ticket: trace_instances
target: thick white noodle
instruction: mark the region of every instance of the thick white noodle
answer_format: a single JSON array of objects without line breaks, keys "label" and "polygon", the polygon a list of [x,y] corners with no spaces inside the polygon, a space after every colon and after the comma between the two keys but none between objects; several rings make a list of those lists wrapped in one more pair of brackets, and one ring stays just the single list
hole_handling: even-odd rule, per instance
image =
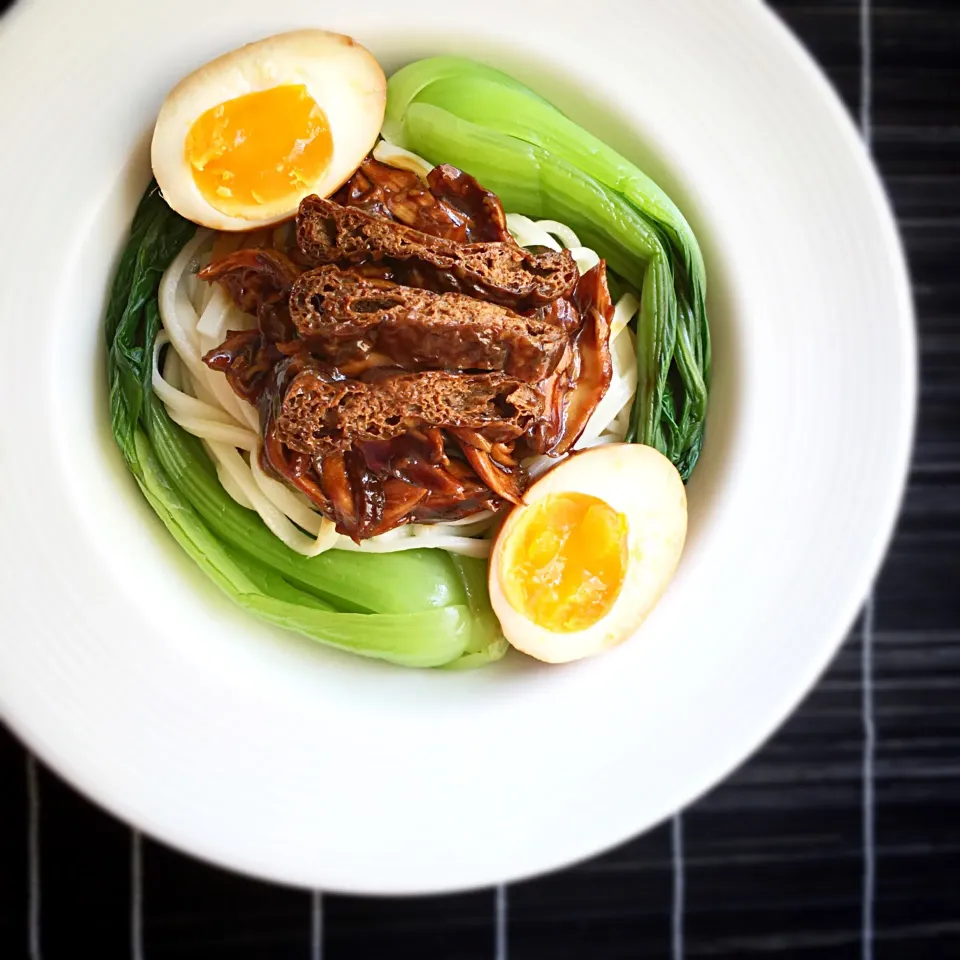
[{"label": "thick white noodle", "polygon": [[537,227],[545,232],[554,236],[568,249],[579,248],[583,248],[578,236],[571,228],[564,224],[554,220],[543,219],[536,222]]},{"label": "thick white noodle", "polygon": [[168,408],[168,414],[170,418],[188,432],[197,437],[208,441],[231,445],[236,448],[248,451],[254,450],[258,443],[258,435],[252,431],[235,425],[184,415]]},{"label": "thick white noodle", "polygon": [[544,247],[557,251],[561,251],[561,243],[568,249],[575,261],[581,274],[585,273],[600,262],[600,256],[595,251],[580,244],[579,239],[573,231],[556,221],[542,220],[535,221],[521,215],[511,213],[507,215],[507,226],[515,241],[522,247]]},{"label": "thick white noodle", "polygon": [[374,148],[373,153],[374,158],[382,163],[401,169],[407,170],[416,173],[421,179],[425,179],[434,166],[415,154],[385,140],[380,140]]},{"label": "thick white noodle", "polygon": [[[613,376],[607,392],[591,416],[582,434],[573,448],[574,452],[603,444],[623,441],[629,428],[630,413],[637,384],[637,373],[635,357],[635,336],[630,328],[622,328],[611,348]],[[561,460],[543,455],[525,460],[523,464],[531,478],[535,479],[541,476]]]},{"label": "thick white noodle", "polygon": [[543,246],[558,252],[562,249],[560,245],[546,230],[542,229],[539,223],[522,215],[510,213],[506,217],[507,227],[517,244],[523,247]]},{"label": "thick white noodle", "polygon": [[[611,346],[611,354],[613,373],[610,386],[591,416],[575,449],[579,449],[581,444],[599,436],[606,431],[615,432],[610,428],[624,407],[631,404],[637,388],[637,374],[633,336],[631,329],[624,328]],[[619,439],[624,439],[626,430]]]},{"label": "thick white noodle", "polygon": [[577,450],[584,450],[613,443],[622,442],[615,436],[611,434],[604,434],[604,435],[586,440],[581,440],[577,445]]},{"label": "thick white noodle", "polygon": [[204,402],[186,394],[172,384],[170,375],[173,370],[177,371],[179,383],[180,366],[180,357],[173,350],[169,351],[164,366],[164,372],[162,376],[159,369],[159,355],[164,345],[169,344],[169,336],[162,330],[156,339],[154,350],[152,376],[152,384],[154,392],[165,405],[171,416],[175,414],[202,420],[213,421],[223,424],[236,425],[235,420],[221,408]]},{"label": "thick white noodle", "polygon": [[[199,334],[197,328],[201,318],[187,296],[187,277],[195,267],[196,254],[209,238],[209,231],[199,231],[173,262],[161,281],[161,317],[164,327],[155,350],[153,375],[155,392],[164,403],[171,418],[189,432],[203,440],[217,467],[218,476],[228,495],[244,507],[255,509],[274,534],[291,548],[306,556],[313,556],[333,546],[338,538],[332,522],[316,523],[312,539],[305,536],[285,513],[272,502],[272,497],[262,492],[250,466],[236,450],[243,449],[252,452],[257,469],[255,453],[259,445],[259,420],[256,410],[235,395],[223,375],[211,370],[202,363],[202,354],[217,343]],[[184,390],[178,390],[165,381],[157,366],[159,351],[167,341],[171,344],[182,367],[178,372]],[[205,314],[210,313],[206,330],[222,331],[228,311],[222,299],[212,296],[207,300]],[[269,478],[262,477],[265,487],[275,496],[274,484],[288,494],[283,500],[301,520],[308,511],[293,493]],[[193,294],[201,301],[205,292],[199,287]]]},{"label": "thick white noodle", "polygon": [[260,491],[249,466],[233,446],[208,440],[208,447],[216,460],[232,478],[270,530],[290,548],[305,556],[315,556],[331,548],[332,544],[328,530],[324,528],[316,539],[309,538],[280,510]]},{"label": "thick white noodle", "polygon": [[[227,320],[239,318],[239,322],[232,329],[250,329],[255,322],[253,318],[247,318],[238,310],[234,313],[227,293],[217,285],[216,293],[210,297],[196,325],[197,343],[202,373],[197,374],[226,411],[239,423],[259,432],[259,417],[255,408],[237,396],[223,375],[202,363],[202,356],[223,342],[227,332]],[[198,291],[195,295],[199,305],[202,291]]]},{"label": "thick white noodle", "polygon": [[199,319],[183,284],[184,276],[194,258],[204,243],[210,239],[211,231],[199,228],[194,236],[174,259],[162,277],[158,293],[159,308],[164,327],[181,355],[188,351],[179,349],[179,343],[196,343],[196,324]]},{"label": "thick white noodle", "polygon": [[[259,417],[256,409],[238,398],[222,374],[209,369],[201,360],[204,353],[221,343],[228,330],[251,329],[255,321],[239,311],[219,286],[197,281],[196,271],[209,254],[203,250],[212,237],[209,231],[199,230],[163,275],[160,291],[160,311],[164,329],[154,355],[154,388],[173,420],[202,439],[215,464],[222,487],[239,505],[256,511],[276,537],[301,554],[311,557],[332,548],[373,554],[432,547],[467,556],[488,557],[492,541],[481,535],[490,533],[499,520],[490,510],[460,520],[433,524],[408,524],[358,544],[336,533],[334,524],[316,511],[305,496],[262,472],[259,462]],[[637,381],[634,334],[626,327],[640,307],[636,297],[628,292],[616,304],[611,325],[612,383],[573,450],[622,441],[626,435]],[[595,251],[582,245],[576,233],[563,223],[507,214],[507,226],[518,245],[570,250],[582,274],[601,260]],[[432,167],[425,159],[382,140],[374,149],[375,159],[426,177]],[[546,456],[528,459],[523,465],[537,478],[560,461]],[[165,342],[171,344],[161,373],[158,368],[159,351]],[[249,461],[237,449],[250,452]]]},{"label": "thick white noodle", "polygon": [[257,454],[251,457],[250,466],[253,477],[262,494],[291,520],[308,533],[319,538],[322,534],[329,539],[332,547],[338,538],[334,524],[301,501],[289,487],[265,474],[260,466],[258,449]]},{"label": "thick white noodle", "polygon": [[[221,485],[230,497],[241,506],[246,509],[253,510],[255,509],[253,504],[236,483],[228,471],[218,462],[214,461],[216,468],[218,479]],[[211,460],[214,459],[211,452]]]},{"label": "thick white noodle", "polygon": [[576,263],[579,271],[581,275],[586,273],[600,262],[600,258],[598,254],[590,248],[582,247],[573,247],[568,248]]},{"label": "thick white noodle", "polygon": [[492,511],[484,511],[456,520],[446,521],[430,524],[417,524],[412,526],[415,535],[422,535],[429,532],[448,532],[452,535],[465,536],[473,536],[485,532],[495,525],[498,515]]},{"label": "thick white noodle", "polygon": [[[214,396],[221,406],[225,410],[240,424],[259,432],[259,415],[257,409],[237,396],[223,374],[208,367],[201,360],[200,371],[194,374]],[[218,346],[221,341],[200,335],[199,340],[199,357]]]},{"label": "thick white noodle", "polygon": [[485,557],[489,555],[490,541],[475,538],[490,531],[496,525],[497,515],[491,511],[485,511],[459,520],[436,523],[408,524],[362,542],[362,547],[358,547],[349,537],[340,536],[337,546],[341,549],[371,552],[391,552],[421,548],[439,548],[461,555],[475,557]]},{"label": "thick white noodle", "polygon": [[[154,388],[158,377],[176,391],[181,392],[181,386],[183,382],[183,366],[178,354],[172,349],[168,351],[164,360],[162,376],[157,366],[159,357],[159,351],[155,349],[154,358]],[[157,339],[163,338],[164,343],[169,342],[165,331],[161,330]]]},{"label": "thick white noodle", "polygon": [[630,425],[632,410],[632,404],[626,406],[606,430],[622,441],[626,436]]},{"label": "thick white noodle", "polygon": [[[213,391],[207,386],[205,373],[208,369],[202,362],[196,326],[199,319],[196,311],[181,288],[185,273],[189,268],[199,250],[212,236],[209,230],[198,230],[196,235],[185,246],[165,272],[161,280],[158,301],[162,324],[174,349],[193,378],[196,397],[213,405],[222,406]],[[231,413],[230,408],[225,408],[226,412]],[[241,424],[245,422],[234,417]]]},{"label": "thick white noodle", "polygon": [[456,536],[442,535],[438,536],[413,536],[384,542],[380,536],[363,541],[358,545],[348,538],[340,537],[336,548],[357,552],[370,553],[381,553],[396,552],[413,549],[436,548],[463,556],[485,558],[489,556],[491,545],[490,540]]},{"label": "thick white noodle", "polygon": [[[226,333],[226,318],[232,305],[228,293],[219,285],[206,285],[214,288],[203,308],[196,328],[198,335],[214,338],[221,343]],[[199,299],[202,304],[203,298],[202,294]]]},{"label": "thick white noodle", "polygon": [[611,322],[610,339],[614,341],[640,309],[640,302],[634,294],[628,292],[622,296],[616,304]]},{"label": "thick white noodle", "polygon": [[[200,385],[191,371],[183,365],[181,366],[182,376],[182,391],[188,395],[197,398],[201,396],[209,396],[209,391],[199,389]],[[212,399],[215,404],[215,398],[210,398]],[[179,356],[173,351],[174,355]],[[231,417],[231,422],[234,422]]]}]

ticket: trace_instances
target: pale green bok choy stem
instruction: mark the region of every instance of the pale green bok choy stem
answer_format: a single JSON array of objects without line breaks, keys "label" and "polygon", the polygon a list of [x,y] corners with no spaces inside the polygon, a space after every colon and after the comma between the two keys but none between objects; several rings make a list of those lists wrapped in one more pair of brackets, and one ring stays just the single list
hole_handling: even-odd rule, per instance
[{"label": "pale green bok choy stem", "polygon": [[642,291],[637,330],[638,387],[628,439],[656,446],[672,459],[686,480],[695,466],[702,444],[710,370],[710,340],[706,312],[706,281],[702,253],[687,222],[671,199],[643,172],[515,79],[473,60],[441,56],[408,65],[389,79],[384,135],[389,140],[436,163],[449,162],[464,169],[501,197],[505,208],[536,218],[551,217],[569,225],[626,281]]},{"label": "pale green bok choy stem", "polygon": [[105,321],[108,344],[111,420],[115,439],[145,498],[169,531],[198,567],[239,605],[260,618],[342,650],[411,667],[450,665],[466,653],[471,663],[484,654],[491,660],[502,654],[499,635],[493,636],[482,604],[470,591],[475,580],[467,578],[442,550],[422,550],[386,556],[366,556],[334,551],[311,559],[295,553],[271,535],[257,515],[237,505],[221,487],[214,467],[199,443],[173,422],[152,389],[154,344],[160,327],[157,293],[162,272],[194,232],[194,226],[173,213],[152,184],[136,212],[129,240],[116,274]]}]

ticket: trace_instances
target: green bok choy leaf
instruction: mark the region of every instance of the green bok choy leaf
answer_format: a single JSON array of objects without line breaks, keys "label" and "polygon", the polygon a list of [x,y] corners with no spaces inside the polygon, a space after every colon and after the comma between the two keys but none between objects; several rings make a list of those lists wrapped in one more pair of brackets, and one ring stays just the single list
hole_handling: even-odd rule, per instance
[{"label": "green bok choy leaf", "polygon": [[370,556],[334,550],[311,559],[299,556],[273,537],[256,514],[237,505],[220,486],[213,466],[201,445],[170,420],[151,388],[151,357],[160,322],[156,293],[162,273],[196,228],[169,209],[153,184],[139,205],[114,280],[105,317],[112,433],[145,498],[175,539],[201,570],[240,606],[267,621],[341,649],[411,667],[453,665],[463,657],[465,666],[502,657],[504,641],[489,619],[487,598],[477,595],[477,570],[460,566],[439,549]]},{"label": "green bok choy leaf", "polygon": [[656,446],[670,458],[686,480],[696,464],[702,446],[710,372],[710,336],[706,313],[706,279],[702,255],[690,226],[670,198],[638,168],[516,80],[483,64],[465,58],[441,57],[412,62],[389,78],[384,137],[436,164],[447,162],[463,168],[500,197],[507,210],[566,222],[607,261],[611,269],[642,291],[637,333],[638,387],[628,439]]}]

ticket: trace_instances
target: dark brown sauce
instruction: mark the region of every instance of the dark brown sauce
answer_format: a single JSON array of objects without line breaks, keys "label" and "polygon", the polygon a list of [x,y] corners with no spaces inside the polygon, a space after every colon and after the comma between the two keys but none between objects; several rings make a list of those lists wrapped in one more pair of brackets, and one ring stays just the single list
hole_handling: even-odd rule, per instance
[{"label": "dark brown sauce", "polygon": [[[522,457],[545,452],[558,455],[571,448],[610,383],[609,324],[613,311],[602,263],[579,279],[573,292],[537,306],[508,301],[509,323],[535,331],[515,338],[508,348],[491,334],[486,341],[475,330],[478,317],[507,317],[500,308],[465,309],[463,323],[429,340],[418,311],[437,305],[428,295],[405,296],[405,288],[437,292],[453,291],[488,303],[499,302],[487,286],[465,281],[463,273],[408,261],[361,262],[350,267],[351,280],[332,280],[361,290],[341,312],[359,320],[348,330],[340,314],[332,321],[343,336],[337,343],[329,334],[304,336],[290,298],[308,260],[297,250],[239,249],[212,263],[199,276],[222,285],[242,310],[258,318],[257,330],[229,333],[223,343],[203,357],[208,366],[224,373],[236,394],[259,408],[263,435],[261,467],[306,495],[343,533],[359,541],[406,523],[453,521],[521,499],[527,479],[519,464]],[[481,369],[504,369],[511,362],[514,374],[526,374],[538,396],[543,415],[519,437],[506,421],[517,412],[503,408],[504,423],[477,431],[453,419],[411,427],[416,411],[385,408],[378,439],[345,439],[321,456],[290,448],[277,426],[293,380],[306,372],[336,396],[352,381],[369,384],[373,395],[400,369],[433,371],[452,377]],[[332,200],[455,244],[513,244],[499,199],[466,174],[450,166],[435,167],[426,181],[368,157]],[[410,308],[387,324],[387,316],[400,301]],[[546,342],[557,345],[544,363]],[[367,330],[363,314],[378,318]]]}]

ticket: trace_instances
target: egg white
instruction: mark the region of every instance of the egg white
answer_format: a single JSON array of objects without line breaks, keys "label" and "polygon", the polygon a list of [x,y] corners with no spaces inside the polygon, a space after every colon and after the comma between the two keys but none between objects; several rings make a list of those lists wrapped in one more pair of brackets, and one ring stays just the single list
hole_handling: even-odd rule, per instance
[{"label": "egg white", "polygon": [[[491,602],[507,640],[516,648],[545,662],[560,663],[591,656],[618,644],[632,635],[662,597],[680,559],[687,530],[686,494],[682,480],[671,462],[651,446],[617,443],[593,448],[568,458],[533,484],[524,496],[526,506],[514,508],[499,531],[491,555],[489,567],[489,590]],[[502,585],[511,576],[505,558],[507,544],[529,508],[545,496],[562,493],[581,493],[598,498],[626,517],[628,559],[623,585],[609,612],[587,629],[566,633],[551,631],[531,621],[509,603]]]},{"label": "egg white", "polygon": [[[375,143],[382,123],[386,99],[386,79],[381,68],[370,52],[349,37],[320,30],[300,30],[270,37],[234,50],[208,63],[183,79],[168,95],[158,115],[151,147],[152,169],[165,199],[178,213],[199,224],[223,231],[249,230],[277,223],[295,214],[301,199],[311,194],[331,195],[353,172]],[[263,218],[229,216],[213,208],[198,190],[185,154],[185,143],[192,124],[209,109],[234,98],[286,84],[302,84],[327,116],[333,144],[332,160],[318,181],[306,185],[280,210],[271,209]]]}]

